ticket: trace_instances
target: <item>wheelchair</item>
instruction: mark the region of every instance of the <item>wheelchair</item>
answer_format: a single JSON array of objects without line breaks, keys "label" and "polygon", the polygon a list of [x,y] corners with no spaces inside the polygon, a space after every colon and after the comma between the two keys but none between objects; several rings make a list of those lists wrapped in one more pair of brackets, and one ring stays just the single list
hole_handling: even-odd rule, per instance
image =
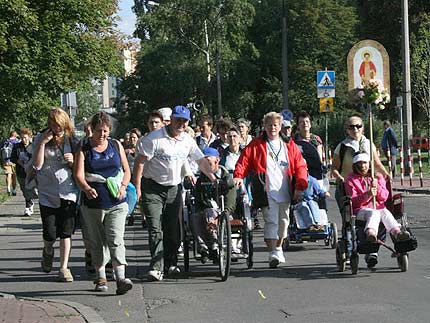
[{"label": "wheelchair", "polygon": [[[219,275],[222,281],[226,281],[229,276],[232,262],[242,259],[246,259],[247,268],[252,268],[253,264],[253,239],[251,218],[248,204],[246,203],[247,197],[243,193],[238,194],[239,203],[234,216],[224,209],[224,196],[227,190],[231,188],[232,183],[226,183],[225,180],[218,180],[212,183],[200,183],[205,187],[213,192],[214,198],[218,205],[217,216],[217,235],[218,251],[214,254],[210,254],[208,259],[203,258],[199,253],[196,235],[193,229],[193,221],[196,221],[197,214],[196,209],[196,198],[194,195],[194,188],[190,185],[184,185],[184,206],[182,214],[182,234],[184,257],[184,267],[185,273],[190,273],[190,252],[195,260],[205,263],[209,260],[218,265],[219,271]],[[233,256],[233,243],[234,239],[236,242],[241,241],[240,248],[240,253]]]},{"label": "wheelchair", "polygon": [[393,215],[396,220],[400,223],[403,229],[409,232],[410,236],[408,240],[399,241],[391,236],[394,247],[387,245],[385,241],[387,233],[382,223],[380,223],[378,233],[377,242],[373,243],[367,242],[364,230],[367,221],[357,220],[355,213],[353,215],[351,199],[349,196],[344,196],[342,202],[343,207],[342,218],[342,233],[336,248],[336,261],[338,272],[345,272],[348,261],[350,263],[351,273],[354,275],[358,273],[359,258],[359,254],[368,254],[378,252],[381,245],[392,252],[391,258],[396,258],[398,266],[401,272],[407,271],[409,261],[408,252],[415,250],[417,247],[417,242],[416,238],[412,233],[408,225],[406,213],[404,211],[404,203],[401,193],[393,194],[391,181],[387,181],[387,187],[389,194],[385,206]]}]

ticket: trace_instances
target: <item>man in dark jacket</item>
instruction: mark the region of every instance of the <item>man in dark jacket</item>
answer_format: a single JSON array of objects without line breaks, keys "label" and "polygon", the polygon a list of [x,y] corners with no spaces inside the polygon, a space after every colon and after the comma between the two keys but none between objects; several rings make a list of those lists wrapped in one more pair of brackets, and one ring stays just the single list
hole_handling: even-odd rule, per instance
[{"label": "man in dark jacket", "polygon": [[383,125],[385,129],[382,140],[381,145],[382,148],[387,159],[388,161],[388,150],[390,153],[391,162],[392,168],[392,175],[394,178],[396,171],[396,157],[399,145],[398,144],[395,132],[394,131],[391,127],[391,123],[387,120],[383,122]]}]

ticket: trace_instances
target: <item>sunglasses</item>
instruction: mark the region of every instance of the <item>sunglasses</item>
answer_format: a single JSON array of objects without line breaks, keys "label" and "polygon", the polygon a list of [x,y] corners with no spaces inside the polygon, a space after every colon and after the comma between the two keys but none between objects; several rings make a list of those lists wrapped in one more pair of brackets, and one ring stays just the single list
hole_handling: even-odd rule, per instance
[{"label": "sunglasses", "polygon": [[348,129],[353,130],[354,128],[359,129],[360,129],[364,126],[361,124],[351,124],[353,125],[349,125],[348,128]]}]

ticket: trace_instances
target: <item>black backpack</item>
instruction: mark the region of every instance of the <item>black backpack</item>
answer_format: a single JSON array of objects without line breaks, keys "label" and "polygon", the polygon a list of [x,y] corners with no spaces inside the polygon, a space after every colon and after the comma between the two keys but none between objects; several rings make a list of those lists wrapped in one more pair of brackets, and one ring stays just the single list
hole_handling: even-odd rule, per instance
[{"label": "black backpack", "polygon": [[9,139],[5,139],[7,140],[4,140],[3,145],[0,150],[1,150],[1,157],[2,161],[6,162],[10,160],[12,154],[13,144]]}]

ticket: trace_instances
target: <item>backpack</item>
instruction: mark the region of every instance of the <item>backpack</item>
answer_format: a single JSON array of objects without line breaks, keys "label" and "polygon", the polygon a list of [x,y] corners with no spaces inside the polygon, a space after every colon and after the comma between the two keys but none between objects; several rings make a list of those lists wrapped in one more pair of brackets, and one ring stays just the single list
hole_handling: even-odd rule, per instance
[{"label": "backpack", "polygon": [[12,154],[13,144],[9,139],[6,139],[3,143],[3,145],[0,150],[1,150],[1,157],[2,161],[7,162],[10,160]]}]

